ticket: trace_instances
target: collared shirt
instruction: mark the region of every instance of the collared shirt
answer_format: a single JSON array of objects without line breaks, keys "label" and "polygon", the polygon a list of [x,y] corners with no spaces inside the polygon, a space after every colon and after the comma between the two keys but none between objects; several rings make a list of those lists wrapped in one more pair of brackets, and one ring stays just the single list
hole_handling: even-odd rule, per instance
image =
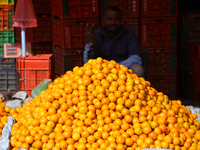
[{"label": "collared shirt", "polygon": [[84,64],[85,62],[86,64],[89,59],[95,59],[98,57],[102,57],[103,59],[110,60],[114,60],[118,63],[123,65],[129,68],[131,66],[134,64],[141,64],[141,58],[138,40],[133,30],[122,25],[117,35],[114,39],[110,39],[106,34],[105,31],[105,27],[103,26],[97,30],[95,30],[96,37],[94,43],[90,45],[86,43],[84,54]]}]

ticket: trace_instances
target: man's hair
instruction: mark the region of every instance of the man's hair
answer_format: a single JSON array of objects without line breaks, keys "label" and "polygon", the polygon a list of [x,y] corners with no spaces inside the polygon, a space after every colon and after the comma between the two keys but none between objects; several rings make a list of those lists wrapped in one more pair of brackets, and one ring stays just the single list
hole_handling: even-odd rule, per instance
[{"label": "man's hair", "polygon": [[105,12],[108,10],[115,11],[120,13],[120,15],[122,15],[122,11],[116,6],[109,6],[105,8],[103,12],[103,18],[105,16]]}]

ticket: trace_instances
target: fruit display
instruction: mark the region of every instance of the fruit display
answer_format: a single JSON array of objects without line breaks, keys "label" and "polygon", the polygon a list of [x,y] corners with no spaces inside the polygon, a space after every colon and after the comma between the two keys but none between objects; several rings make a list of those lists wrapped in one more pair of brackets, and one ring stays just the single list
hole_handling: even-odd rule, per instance
[{"label": "fruit display", "polygon": [[81,67],[75,66],[72,71],[68,71],[61,77],[56,78],[53,82],[49,84],[48,89],[43,91],[34,99],[25,104],[21,107],[18,107],[10,113],[17,120],[13,126],[11,132],[11,141],[12,150],[16,150],[22,148],[32,150],[87,150],[140,150],[146,148],[162,148],[180,150],[200,150],[200,123],[196,120],[198,115],[194,114],[182,104],[180,100],[170,100],[167,95],[158,91],[151,86],[150,82],[133,74],[131,70],[124,66],[119,64],[112,60],[108,61],[101,58],[91,59]]}]

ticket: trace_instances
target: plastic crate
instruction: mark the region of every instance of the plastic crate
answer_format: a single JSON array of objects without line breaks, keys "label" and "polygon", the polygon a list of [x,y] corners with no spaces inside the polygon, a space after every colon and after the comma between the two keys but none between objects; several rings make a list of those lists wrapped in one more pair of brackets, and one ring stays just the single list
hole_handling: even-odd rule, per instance
[{"label": "plastic crate", "polygon": [[154,87],[158,92],[162,92],[166,95],[172,100],[175,100],[177,97],[177,77],[175,76],[166,76],[154,77],[150,77],[146,76],[145,79],[146,80],[150,82],[151,83],[151,87]]},{"label": "plastic crate", "polygon": [[180,38],[181,42],[200,42],[200,28],[199,30],[200,24],[200,15],[199,11],[197,12],[192,11],[190,12],[184,12],[180,13],[180,21],[179,19],[180,24],[179,26],[180,32],[179,30],[180,35],[179,40]]},{"label": "plastic crate", "polygon": [[103,11],[106,7],[111,6],[115,6],[119,7],[122,12],[122,18],[138,18],[139,16],[139,2],[141,1],[137,0],[125,0],[127,1],[121,0],[101,0],[100,3],[101,10],[100,8],[101,13],[101,17],[103,17]]},{"label": "plastic crate", "polygon": [[134,31],[136,36],[137,36],[138,39],[139,37],[139,19],[138,18],[132,19],[126,19],[124,18],[122,22],[123,25],[129,28],[133,29],[133,31]]},{"label": "plastic crate", "polygon": [[179,69],[184,70],[192,69],[192,57],[191,46],[195,44],[193,43],[188,43],[186,44],[180,44],[182,45],[178,46],[177,57],[177,65]]},{"label": "plastic crate", "polygon": [[14,12],[14,5],[0,5],[0,30],[13,30],[14,28],[12,27],[12,23]]},{"label": "plastic crate", "polygon": [[52,52],[52,43],[31,43],[31,54],[35,55],[38,54],[51,54]]},{"label": "plastic crate", "polygon": [[[35,28],[27,28],[25,29],[26,33],[26,42],[41,43],[48,42],[46,43],[52,42],[51,29],[51,17],[48,15],[38,15],[36,16],[37,20],[37,27]],[[16,38],[17,41],[21,41],[21,28],[15,28]]]},{"label": "plastic crate", "polygon": [[156,17],[152,18],[141,18],[140,23],[140,45],[143,46],[176,46],[177,44],[177,17],[169,17],[167,18]]},{"label": "plastic crate", "polygon": [[200,44],[196,44],[192,46],[191,45],[192,59],[192,63],[193,69],[192,67],[193,75],[194,91],[194,97],[196,100],[200,100],[200,96],[199,98],[200,94]]},{"label": "plastic crate", "polygon": [[41,82],[45,79],[51,79],[52,75],[53,75],[52,68],[52,62],[51,60],[52,54],[42,54],[40,55],[34,55],[36,56],[30,55],[23,57],[21,56],[16,59],[16,68],[20,75],[20,90],[22,91],[26,91],[28,94],[28,96],[31,96],[31,91]]},{"label": "plastic crate", "polygon": [[67,72],[65,71],[71,70],[76,66],[82,66],[83,64],[83,50],[85,49],[81,48],[67,49],[63,49],[53,48],[53,53],[55,60],[55,73],[61,75],[65,74]]},{"label": "plastic crate", "polygon": [[88,18],[70,19],[62,19],[54,17],[52,17],[52,36],[53,44],[58,46],[62,48],[81,48],[85,46],[86,40],[86,23],[88,23],[89,27],[90,28],[93,22],[95,25],[94,24],[94,29],[97,29],[99,26],[99,19],[97,18]]},{"label": "plastic crate", "polygon": [[0,91],[6,91],[8,89],[12,90],[16,90],[16,68],[15,59],[7,58],[0,57]]},{"label": "plastic crate", "polygon": [[144,69],[147,76],[153,76],[170,75],[177,75],[177,48],[175,47],[159,47],[155,48],[151,47],[140,47],[142,58],[142,64]]},{"label": "plastic crate", "polygon": [[0,56],[4,56],[4,43],[14,43],[15,41],[14,31],[0,31]]},{"label": "plastic crate", "polygon": [[32,1],[34,9],[36,14],[51,14],[51,0],[34,0]]},{"label": "plastic crate", "polygon": [[51,0],[51,14],[52,16],[56,16],[62,18],[68,17],[69,18],[75,18],[92,17],[97,17],[99,16],[98,9],[98,0]]},{"label": "plastic crate", "polygon": [[14,0],[1,0],[0,3],[0,5],[13,5],[14,4]]},{"label": "plastic crate", "polygon": [[195,92],[194,95],[194,99],[200,101],[200,92]]},{"label": "plastic crate", "polygon": [[140,8],[141,12],[141,17],[147,17],[164,16],[176,16],[177,14],[177,0],[141,0],[141,4]]},{"label": "plastic crate", "polygon": [[184,70],[182,70],[178,69],[177,76],[178,76],[177,81],[177,93],[178,97],[181,97],[183,99],[190,99],[194,97],[194,89],[193,78],[193,74],[192,69]]}]

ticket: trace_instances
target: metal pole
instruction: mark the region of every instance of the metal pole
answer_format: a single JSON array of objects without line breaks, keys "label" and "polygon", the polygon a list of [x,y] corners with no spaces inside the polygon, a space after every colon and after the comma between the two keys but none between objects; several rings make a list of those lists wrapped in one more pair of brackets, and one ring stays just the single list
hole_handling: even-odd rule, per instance
[{"label": "metal pole", "polygon": [[[26,43],[25,32],[25,28],[21,28],[21,36],[22,50],[22,57],[26,57]],[[24,89],[26,92],[26,75],[25,64],[24,65]],[[25,59],[24,62],[25,63]]]},{"label": "metal pole", "polygon": [[26,57],[26,39],[25,32],[25,28],[21,28],[21,36],[22,50],[22,56],[25,57]]}]

